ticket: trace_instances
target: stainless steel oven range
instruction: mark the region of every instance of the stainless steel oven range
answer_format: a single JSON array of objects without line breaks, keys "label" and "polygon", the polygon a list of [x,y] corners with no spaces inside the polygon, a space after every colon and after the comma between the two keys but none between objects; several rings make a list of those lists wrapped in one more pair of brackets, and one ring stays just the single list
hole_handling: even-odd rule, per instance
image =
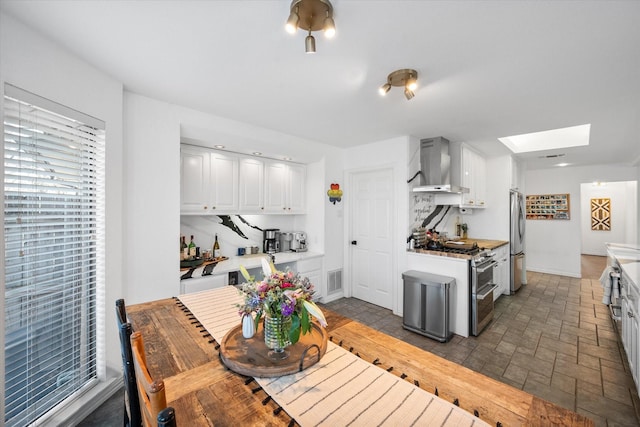
[{"label": "stainless steel oven range", "polygon": [[495,283],[494,278],[494,269],[499,264],[494,258],[494,253],[487,251],[482,251],[471,259],[470,266],[470,280],[471,284],[470,289],[470,329],[472,335],[477,336],[489,323],[493,319],[494,313],[494,303],[493,292],[498,287]]}]

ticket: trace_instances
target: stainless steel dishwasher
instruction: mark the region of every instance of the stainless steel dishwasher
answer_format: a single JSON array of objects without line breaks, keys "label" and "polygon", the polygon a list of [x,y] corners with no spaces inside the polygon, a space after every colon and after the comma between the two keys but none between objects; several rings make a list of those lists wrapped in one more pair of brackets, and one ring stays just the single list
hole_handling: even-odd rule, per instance
[{"label": "stainless steel dishwasher", "polygon": [[455,285],[455,278],[419,271],[411,270],[403,273],[403,328],[442,342],[447,342],[453,335],[450,329],[450,318],[451,308],[450,303],[451,299],[449,294]]}]

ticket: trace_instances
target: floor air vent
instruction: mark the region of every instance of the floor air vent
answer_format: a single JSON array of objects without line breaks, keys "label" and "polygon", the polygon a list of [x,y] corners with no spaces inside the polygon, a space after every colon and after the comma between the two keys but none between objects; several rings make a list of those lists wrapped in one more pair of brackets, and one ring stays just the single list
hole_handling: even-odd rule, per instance
[{"label": "floor air vent", "polygon": [[327,275],[328,283],[328,287],[327,289],[329,294],[338,292],[342,291],[342,269],[337,270],[329,271]]}]

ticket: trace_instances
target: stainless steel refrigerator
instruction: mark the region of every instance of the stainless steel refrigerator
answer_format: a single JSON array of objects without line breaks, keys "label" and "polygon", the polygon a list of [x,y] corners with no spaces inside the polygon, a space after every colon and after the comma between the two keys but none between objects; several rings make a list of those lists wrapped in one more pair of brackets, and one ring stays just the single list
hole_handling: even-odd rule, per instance
[{"label": "stainless steel refrigerator", "polygon": [[510,276],[510,293],[513,294],[519,290],[522,284],[526,284],[525,273],[525,255],[524,251],[525,247],[525,200],[523,194],[514,190],[510,190],[510,259],[511,263]]}]

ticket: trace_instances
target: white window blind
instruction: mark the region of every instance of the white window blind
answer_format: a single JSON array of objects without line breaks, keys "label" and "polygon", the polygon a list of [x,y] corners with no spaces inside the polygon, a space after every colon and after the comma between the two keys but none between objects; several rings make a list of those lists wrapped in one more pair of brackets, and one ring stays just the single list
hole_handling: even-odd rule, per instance
[{"label": "white window blind", "polygon": [[24,426],[34,421],[96,378],[96,297],[103,254],[100,240],[104,235],[104,123],[78,112],[9,85],[5,85],[4,110],[4,160],[5,302],[5,409],[4,420],[7,426]]}]

